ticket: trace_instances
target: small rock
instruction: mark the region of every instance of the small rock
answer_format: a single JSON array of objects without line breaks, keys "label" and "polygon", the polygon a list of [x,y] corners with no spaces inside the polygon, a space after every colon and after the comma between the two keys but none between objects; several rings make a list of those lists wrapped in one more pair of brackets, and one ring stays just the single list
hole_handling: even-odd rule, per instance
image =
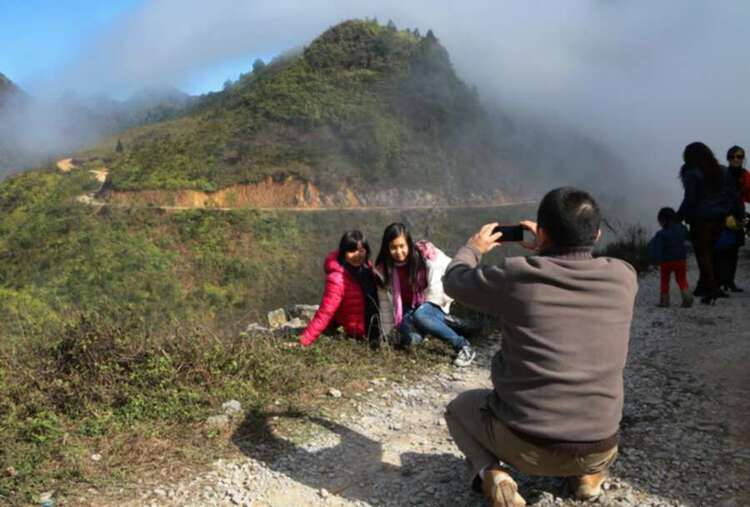
[{"label": "small rock", "polygon": [[268,312],[267,317],[269,325],[271,329],[278,329],[282,327],[288,321],[285,310],[282,308],[281,308]]},{"label": "small rock", "polygon": [[230,415],[235,415],[242,412],[242,408],[240,402],[236,400],[230,400],[222,404],[222,408],[225,414]]},{"label": "small rock", "polygon": [[303,330],[306,326],[306,322],[301,319],[296,317],[281,325],[281,329],[292,331],[297,330]]},{"label": "small rock", "polygon": [[335,388],[330,388],[328,391],[328,395],[334,398],[341,398],[342,396],[342,392],[339,390]]},{"label": "small rock", "polygon": [[8,466],[4,471],[4,475],[11,478],[16,477],[18,474],[17,470],[12,466]]},{"label": "small rock", "polygon": [[308,321],[312,320],[312,319],[319,308],[319,305],[294,304],[287,308],[288,312],[292,318],[299,318],[303,320]]},{"label": "small rock", "polygon": [[229,426],[229,417],[225,414],[220,415],[212,416],[207,419],[206,423],[209,427],[217,429],[223,429]]},{"label": "small rock", "polygon": [[327,498],[331,495],[330,494],[325,488],[321,488],[319,491],[319,495],[323,498]]},{"label": "small rock", "polygon": [[268,333],[271,329],[255,322],[248,325],[244,333],[251,334],[259,334]]},{"label": "small rock", "polygon": [[164,497],[166,496],[166,492],[164,489],[158,488],[154,490],[154,494],[155,494],[160,497]]},{"label": "small rock", "polygon": [[101,460],[102,459],[102,455],[98,453],[96,453],[91,455],[91,460],[97,462]]}]

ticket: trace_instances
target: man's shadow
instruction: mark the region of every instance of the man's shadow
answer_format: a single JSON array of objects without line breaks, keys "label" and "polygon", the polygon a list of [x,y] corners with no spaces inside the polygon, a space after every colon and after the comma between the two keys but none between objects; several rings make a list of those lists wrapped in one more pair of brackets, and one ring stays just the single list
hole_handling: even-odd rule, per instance
[{"label": "man's shadow", "polygon": [[[464,461],[456,456],[448,453],[430,454],[408,452],[398,455],[398,464],[387,461],[382,443],[338,423],[319,417],[292,411],[280,413],[249,413],[232,437],[232,441],[245,455],[294,480],[317,490],[324,489],[330,493],[348,499],[392,505],[416,502],[423,505],[446,506],[464,505],[473,506],[483,505],[482,497],[471,492],[466,480]],[[331,432],[322,438],[336,443],[330,446],[311,447],[307,445],[297,445],[279,436],[273,428],[273,422],[285,420],[317,432]]]},{"label": "man's shadow", "polygon": [[[468,482],[464,460],[450,453],[429,454],[414,452],[405,452],[398,455],[398,464],[394,463],[394,452],[385,452],[382,443],[343,425],[321,417],[308,415],[296,410],[276,413],[249,413],[232,437],[232,441],[244,454],[269,468],[313,489],[325,489],[331,494],[348,499],[392,505],[414,504],[436,506],[485,506],[482,495],[472,491]],[[539,500],[547,493],[558,496],[567,494],[564,480],[560,478],[518,476],[520,491],[530,505]],[[326,440],[336,442],[329,446],[298,445],[274,432],[274,423],[282,420],[319,433],[331,432],[315,441]]]}]

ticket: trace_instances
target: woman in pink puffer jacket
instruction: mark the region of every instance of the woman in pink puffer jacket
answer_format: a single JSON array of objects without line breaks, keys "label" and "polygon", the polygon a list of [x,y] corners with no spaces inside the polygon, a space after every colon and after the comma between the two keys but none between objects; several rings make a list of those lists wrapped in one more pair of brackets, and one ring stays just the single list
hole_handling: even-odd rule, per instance
[{"label": "woman in pink puffer jacket", "polygon": [[341,325],[347,335],[359,338],[368,337],[371,346],[376,347],[379,343],[377,291],[370,260],[370,247],[364,235],[358,229],[345,233],[342,237],[338,249],[328,254],[324,263],[324,268],[326,275],[326,284],[320,307],[303,332],[299,340],[301,345],[309,346],[325,331],[334,325]]}]

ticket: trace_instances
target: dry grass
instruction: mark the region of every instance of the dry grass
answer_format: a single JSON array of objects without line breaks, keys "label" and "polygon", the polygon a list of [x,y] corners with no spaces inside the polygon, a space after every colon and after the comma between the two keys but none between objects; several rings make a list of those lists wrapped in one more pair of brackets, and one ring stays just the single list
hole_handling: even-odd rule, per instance
[{"label": "dry grass", "polygon": [[[0,500],[11,504],[32,501],[39,492],[53,489],[63,495],[93,485],[99,487],[118,486],[137,476],[158,477],[163,472],[173,478],[180,469],[200,466],[217,457],[237,452],[231,438],[232,427],[222,431],[209,428],[205,423],[207,417],[221,412],[221,403],[230,399],[240,400],[246,412],[296,410],[315,414],[339,402],[325,395],[330,386],[346,392],[364,391],[370,379],[381,377],[398,382],[407,381],[436,366],[448,363],[450,351],[435,341],[408,354],[388,349],[373,353],[366,344],[342,337],[323,337],[310,348],[289,347],[293,337],[223,335],[185,330],[171,335],[149,336],[132,327],[114,327],[84,318],[58,341],[4,353],[0,392],[0,436],[6,444],[0,450],[2,470],[12,466],[19,474],[0,477]],[[101,461],[92,461],[93,454],[101,454]]]}]

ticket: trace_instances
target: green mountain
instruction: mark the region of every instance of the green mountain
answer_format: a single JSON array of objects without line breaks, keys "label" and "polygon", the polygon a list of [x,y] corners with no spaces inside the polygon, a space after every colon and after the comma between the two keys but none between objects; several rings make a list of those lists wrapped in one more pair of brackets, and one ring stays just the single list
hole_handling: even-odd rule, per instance
[{"label": "green mountain", "polygon": [[[180,118],[128,131],[82,155],[102,159],[110,170],[112,190],[191,189],[213,191],[237,184],[253,184],[269,176],[277,179],[289,177],[314,184],[325,195],[347,190],[362,194],[394,188],[454,195],[485,191],[502,182],[496,137],[474,91],[456,76],[447,52],[430,30],[424,37],[414,32],[382,26],[373,21],[346,21],[326,31],[303,50],[277,58],[267,65],[257,61],[252,71],[234,83],[228,82],[224,91],[207,96]],[[122,141],[123,152],[114,151],[118,139]]]}]

